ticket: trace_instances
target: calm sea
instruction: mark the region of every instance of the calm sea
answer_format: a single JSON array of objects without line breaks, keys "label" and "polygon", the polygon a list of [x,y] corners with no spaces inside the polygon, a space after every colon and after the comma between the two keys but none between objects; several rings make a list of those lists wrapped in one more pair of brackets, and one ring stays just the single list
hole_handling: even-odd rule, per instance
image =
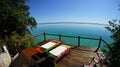
[{"label": "calm sea", "polygon": [[[35,35],[36,35],[40,34],[44,32],[54,34],[60,34],[64,35],[77,36],[85,37],[94,38],[98,38],[102,37],[107,43],[111,43],[112,41],[112,39],[110,37],[111,33],[107,30],[106,30],[104,25],[97,25],[83,24],[45,24],[43,25],[37,25],[37,27],[31,32]],[[94,47],[98,46],[99,41],[95,40],[83,39],[80,40],[80,45],[85,46],[89,46]],[[64,43],[71,44],[77,45],[78,41],[77,42],[77,38],[72,38],[62,37],[62,41],[63,40],[66,42]],[[47,39],[58,39],[58,37],[54,36],[47,36]],[[39,36],[41,37],[37,37],[36,40],[38,42],[43,40],[43,36]]]}]

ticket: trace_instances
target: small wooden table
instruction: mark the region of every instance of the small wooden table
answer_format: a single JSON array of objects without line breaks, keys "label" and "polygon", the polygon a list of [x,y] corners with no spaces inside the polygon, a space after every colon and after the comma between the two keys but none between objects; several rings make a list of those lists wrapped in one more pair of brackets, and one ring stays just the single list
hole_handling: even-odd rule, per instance
[{"label": "small wooden table", "polygon": [[39,63],[45,60],[46,60],[47,54],[43,52],[44,53],[41,53],[37,51],[36,50],[35,48],[31,47],[25,49],[21,52],[29,59],[31,59],[37,63]]}]

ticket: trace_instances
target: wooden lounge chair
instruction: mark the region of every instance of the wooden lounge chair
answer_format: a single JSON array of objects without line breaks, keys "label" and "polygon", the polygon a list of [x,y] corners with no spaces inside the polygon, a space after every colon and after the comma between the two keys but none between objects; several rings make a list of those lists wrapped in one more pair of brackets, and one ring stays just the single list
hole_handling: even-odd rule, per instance
[{"label": "wooden lounge chair", "polygon": [[63,45],[60,45],[53,49],[49,51],[49,52],[50,55],[49,55],[52,59],[53,57],[53,62],[57,62],[64,56],[70,53],[71,46],[66,45],[62,44]]},{"label": "wooden lounge chair", "polygon": [[49,51],[54,48],[60,44],[60,41],[56,40],[51,40],[53,41],[50,41],[40,46],[40,48],[41,48],[45,51]]}]

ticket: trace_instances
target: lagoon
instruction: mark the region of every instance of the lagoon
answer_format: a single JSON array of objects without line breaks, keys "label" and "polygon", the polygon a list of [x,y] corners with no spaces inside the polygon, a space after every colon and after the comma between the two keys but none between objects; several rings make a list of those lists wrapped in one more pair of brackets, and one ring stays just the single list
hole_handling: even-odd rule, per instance
[{"label": "lagoon", "polygon": [[[77,36],[87,37],[94,38],[98,38],[102,37],[107,43],[112,43],[112,39],[110,37],[111,34],[107,29],[106,30],[104,25],[97,25],[83,24],[43,24],[45,25],[40,24],[42,25],[37,25],[37,26],[34,30],[33,28],[32,34],[36,35],[40,34],[44,32],[52,34],[60,34],[64,35]],[[81,40],[81,44],[82,46],[86,46],[97,47],[99,42],[94,40],[82,39]],[[77,39],[65,38],[65,37],[61,39],[63,40],[67,43],[72,44],[77,44]],[[47,39],[58,39],[57,37],[51,36],[47,36]],[[44,38],[39,37],[38,39],[37,37],[37,41],[39,41],[43,39]]]}]

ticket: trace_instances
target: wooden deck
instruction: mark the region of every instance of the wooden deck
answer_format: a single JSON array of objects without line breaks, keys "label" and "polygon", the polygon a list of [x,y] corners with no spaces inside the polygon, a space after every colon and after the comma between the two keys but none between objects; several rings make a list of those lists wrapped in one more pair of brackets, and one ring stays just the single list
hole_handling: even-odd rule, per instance
[{"label": "wooden deck", "polygon": [[[69,54],[63,57],[56,65],[56,67],[83,67],[84,64],[91,64],[89,63],[93,64],[94,62],[91,63],[91,59],[92,61],[93,57],[97,57],[97,56],[96,52],[94,52],[96,48],[87,47],[79,46],[81,47],[72,48]],[[19,55],[22,57],[18,57],[14,62],[13,60],[13,64],[12,62],[10,67],[16,67],[15,65],[22,65],[20,67],[30,67],[29,64],[33,63],[31,62],[36,63],[34,61],[28,58],[29,57],[31,57],[28,55],[32,55],[36,53],[37,52],[33,50],[35,49],[30,48],[28,48],[32,50],[31,52],[29,49],[29,52],[26,48],[26,50],[22,52],[22,55]],[[36,45],[40,45],[46,42],[42,42]],[[27,56],[25,60],[25,54]],[[21,60],[21,58],[24,58],[24,60]],[[17,61],[18,60],[20,61]],[[20,66],[17,66],[18,67]]]}]

